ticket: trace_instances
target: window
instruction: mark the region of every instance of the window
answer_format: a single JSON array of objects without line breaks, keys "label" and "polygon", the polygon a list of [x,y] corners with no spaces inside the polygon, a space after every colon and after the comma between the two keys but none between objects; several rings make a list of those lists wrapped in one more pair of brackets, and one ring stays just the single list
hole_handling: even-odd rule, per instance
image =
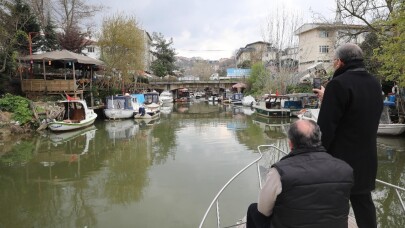
[{"label": "window", "polygon": [[319,52],[322,53],[329,53],[329,46],[325,45],[321,45],[320,47],[319,45]]},{"label": "window", "polygon": [[89,53],[94,53],[95,49],[94,47],[87,47],[88,54]]},{"label": "window", "polygon": [[319,36],[319,37],[324,38],[330,37],[329,36],[329,32],[324,30],[322,31],[320,31]]}]

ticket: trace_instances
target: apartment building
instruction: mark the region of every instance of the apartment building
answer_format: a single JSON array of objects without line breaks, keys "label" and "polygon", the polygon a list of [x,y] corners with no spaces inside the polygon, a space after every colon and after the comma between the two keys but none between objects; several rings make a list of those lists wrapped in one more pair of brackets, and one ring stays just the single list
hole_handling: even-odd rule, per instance
[{"label": "apartment building", "polygon": [[248,44],[244,47],[239,49],[236,54],[236,61],[237,65],[239,65],[246,61],[249,61],[253,63],[256,62],[261,61],[265,63],[276,60],[277,55],[277,51],[272,47],[270,43],[261,41],[259,41],[252,43]]},{"label": "apartment building", "polygon": [[151,64],[156,58],[151,52],[152,38],[149,33],[145,30],[142,30],[144,42],[144,62],[144,71],[149,72],[151,72],[151,68],[150,70]]},{"label": "apartment building", "polygon": [[299,66],[298,71],[301,72],[319,63],[323,63],[323,67],[329,71],[332,67],[335,49],[340,44],[348,42],[359,44],[364,41],[365,32],[358,35],[359,31],[363,31],[365,27],[361,25],[345,25],[342,23],[308,23],[303,25],[295,31],[295,35],[299,36],[298,53]]}]

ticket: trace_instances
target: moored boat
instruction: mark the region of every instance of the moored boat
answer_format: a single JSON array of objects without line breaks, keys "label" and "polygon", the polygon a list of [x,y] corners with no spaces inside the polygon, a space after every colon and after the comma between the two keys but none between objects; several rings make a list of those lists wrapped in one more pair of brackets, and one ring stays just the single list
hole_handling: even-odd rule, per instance
[{"label": "moored boat", "polygon": [[249,107],[253,106],[253,105],[256,101],[254,97],[250,95],[246,96],[245,95],[242,99],[242,105],[245,106],[249,106]]},{"label": "moored boat", "polygon": [[135,94],[131,96],[137,96],[138,98],[138,102],[140,105],[138,113],[134,115],[135,120],[136,119],[152,119],[156,118],[160,116],[160,112],[161,102],[159,98],[159,94],[156,92],[148,92],[143,94],[143,101],[142,99],[142,95],[138,94],[137,95]]},{"label": "moored boat", "polygon": [[131,118],[138,112],[139,106],[138,102],[136,97],[133,97],[128,94],[123,95],[125,96],[120,95],[112,96],[110,96],[106,98],[106,105],[103,111],[105,115],[108,119],[122,119]]},{"label": "moored boat", "polygon": [[[401,123],[392,123],[389,116],[388,111],[388,107],[384,106],[377,132],[377,135],[392,136],[400,135],[401,134],[405,132],[405,124]],[[314,121],[317,121],[320,109],[303,109],[298,116],[298,118],[305,119],[310,119]]]},{"label": "moored boat", "polygon": [[268,117],[290,118],[291,114],[291,110],[286,108],[284,108],[284,102],[289,99],[287,98],[289,97],[278,95],[280,96],[274,95],[268,95],[262,100],[255,103],[254,103],[252,107],[256,110],[256,114],[261,116]]},{"label": "moored boat", "polygon": [[388,124],[384,124],[380,123],[378,127],[377,135],[398,135],[402,134],[405,130],[405,124],[395,123]]},{"label": "moored boat", "polygon": [[230,103],[234,105],[242,105],[243,94],[241,93],[234,93],[230,98]]},{"label": "moored boat", "polygon": [[91,109],[87,107],[86,101],[68,97],[68,100],[59,101],[58,104],[64,107],[63,115],[61,116],[59,120],[55,119],[51,120],[46,126],[52,131],[59,131],[57,132],[75,130],[80,129],[92,125],[97,118],[97,114]]},{"label": "moored boat", "polygon": [[164,91],[159,95],[161,96],[159,96],[162,103],[165,104],[169,103],[173,103],[174,100],[173,95],[170,91]]},{"label": "moored boat", "polygon": [[314,93],[291,93],[293,94],[288,94],[284,95],[289,99],[284,102],[284,108],[288,108],[291,112],[291,116],[293,116],[297,117],[301,110],[305,108],[317,108],[318,106],[318,100],[319,100],[316,94]]},{"label": "moored boat", "polygon": [[139,108],[139,112],[133,117],[136,119],[151,119],[158,118],[160,115],[160,106],[155,104],[154,105],[150,105],[146,106],[147,105],[142,106]]}]

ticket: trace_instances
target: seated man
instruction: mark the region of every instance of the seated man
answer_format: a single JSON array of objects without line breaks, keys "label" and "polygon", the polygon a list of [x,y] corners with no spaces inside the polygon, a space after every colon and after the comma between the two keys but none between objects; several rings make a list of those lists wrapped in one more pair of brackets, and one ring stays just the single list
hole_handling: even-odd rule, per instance
[{"label": "seated man", "polygon": [[333,157],[321,146],[321,133],[318,125],[313,120],[299,120],[291,124],[288,134],[288,140],[291,152],[276,163],[272,167],[267,175],[267,180],[260,192],[258,202],[250,205],[248,209],[246,228],[259,227],[267,227],[277,228],[281,227],[322,228],[348,228],[349,201],[351,188],[353,184],[353,172],[351,167],[343,161]]}]

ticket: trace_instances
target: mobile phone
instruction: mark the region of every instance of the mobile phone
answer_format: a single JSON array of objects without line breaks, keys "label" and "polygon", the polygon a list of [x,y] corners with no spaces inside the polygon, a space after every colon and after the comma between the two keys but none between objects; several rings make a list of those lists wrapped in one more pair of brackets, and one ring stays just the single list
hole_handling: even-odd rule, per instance
[{"label": "mobile phone", "polygon": [[313,88],[317,89],[321,89],[321,78],[314,78],[313,81]]}]

